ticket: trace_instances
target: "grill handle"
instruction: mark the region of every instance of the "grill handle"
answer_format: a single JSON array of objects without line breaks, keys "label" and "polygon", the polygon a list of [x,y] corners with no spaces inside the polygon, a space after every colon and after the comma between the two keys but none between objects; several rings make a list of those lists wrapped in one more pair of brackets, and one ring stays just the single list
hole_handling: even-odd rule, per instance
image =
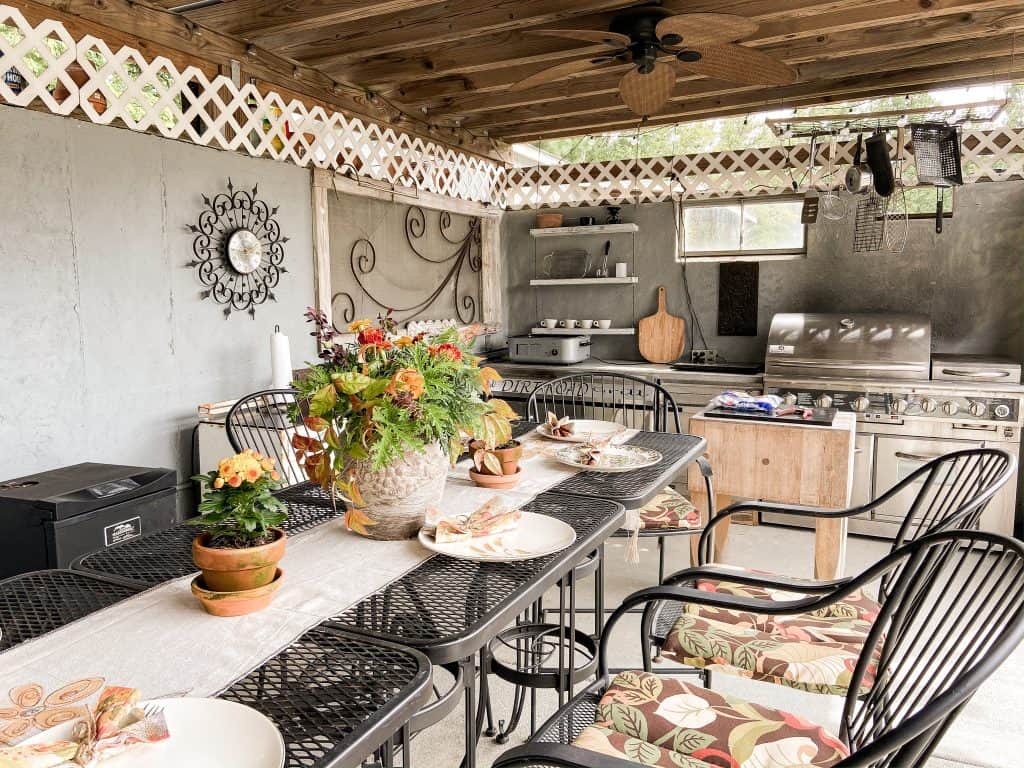
[{"label": "grill handle", "polygon": [[932,455],[911,453],[897,451],[893,454],[896,458],[911,461],[925,463],[941,457],[941,454]]},{"label": "grill handle", "polygon": [[942,374],[955,377],[983,380],[987,380],[1005,378],[1011,376],[1008,371],[989,369],[991,370],[981,370],[975,371],[959,369],[944,368],[940,370]]},{"label": "grill handle", "polygon": [[774,366],[791,367],[800,367],[810,365],[822,368],[831,369],[847,368],[861,370],[895,371],[914,370],[920,370],[923,366],[912,363],[894,363],[890,364],[858,362],[831,362],[818,359],[803,359],[789,360],[773,359],[769,364]]}]

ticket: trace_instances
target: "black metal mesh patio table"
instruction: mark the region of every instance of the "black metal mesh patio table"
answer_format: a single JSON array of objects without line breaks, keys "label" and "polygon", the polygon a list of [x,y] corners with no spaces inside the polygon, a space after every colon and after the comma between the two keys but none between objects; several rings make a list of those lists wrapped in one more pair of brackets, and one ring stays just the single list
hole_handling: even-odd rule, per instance
[{"label": "black metal mesh patio table", "polygon": [[[170,528],[130,540],[83,556],[72,563],[72,570],[115,580],[132,587],[146,588],[198,572],[192,560],[191,544],[198,530],[184,522]],[[288,517],[283,526],[287,533],[294,534],[309,530],[342,514],[344,510],[335,508],[323,490],[310,483],[303,483],[283,490],[277,494],[288,505]]]},{"label": "black metal mesh patio table", "polygon": [[100,609],[137,594],[135,589],[66,570],[46,570],[21,574],[0,581],[0,652],[57,629]]},{"label": "black metal mesh patio table", "polygon": [[429,661],[418,651],[320,626],[306,633],[277,655],[228,687],[219,697],[253,707],[271,719],[281,732],[287,751],[286,768],[354,768],[402,729],[430,695],[431,669]]},{"label": "black metal mesh patio table", "polygon": [[326,624],[419,648],[436,664],[454,662],[470,657],[492,637],[552,587],[576,564],[588,558],[622,523],[624,508],[617,502],[546,492],[522,507],[523,511],[550,515],[566,522],[576,530],[577,538],[572,546],[552,555],[519,562],[477,562],[437,555],[330,620]]}]

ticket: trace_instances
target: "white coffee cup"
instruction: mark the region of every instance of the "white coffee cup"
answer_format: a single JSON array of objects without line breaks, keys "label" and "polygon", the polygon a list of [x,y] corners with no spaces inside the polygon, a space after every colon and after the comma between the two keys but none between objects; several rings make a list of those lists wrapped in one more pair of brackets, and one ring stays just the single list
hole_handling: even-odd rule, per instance
[{"label": "white coffee cup", "polygon": [[563,319],[559,322],[559,326],[563,328],[571,329],[575,328],[579,326],[579,321],[575,319]]},{"label": "white coffee cup", "polygon": [[624,262],[616,262],[615,265],[615,276],[619,278],[623,278],[628,276],[628,263]]},{"label": "white coffee cup", "polygon": [[611,326],[611,320],[609,319],[596,320],[595,323],[596,327],[603,329],[609,329]]},{"label": "white coffee cup", "polygon": [[547,329],[555,329],[558,325],[558,320],[551,318],[541,320],[541,326]]},{"label": "white coffee cup", "polygon": [[579,322],[579,327],[583,329],[589,329],[594,327],[594,322],[588,319],[584,319]]}]

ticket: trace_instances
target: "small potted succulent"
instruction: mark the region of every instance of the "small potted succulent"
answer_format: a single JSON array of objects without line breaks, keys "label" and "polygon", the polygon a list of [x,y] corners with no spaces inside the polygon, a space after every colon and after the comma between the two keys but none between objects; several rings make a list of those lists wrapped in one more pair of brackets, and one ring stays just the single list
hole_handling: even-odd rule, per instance
[{"label": "small potted succulent", "polygon": [[221,460],[217,470],[193,477],[207,488],[199,508],[200,515],[189,522],[204,530],[192,543],[193,560],[203,573],[192,582],[192,590],[208,612],[215,615],[234,616],[260,610],[269,604],[281,581],[282,573],[278,565],[285,552],[286,533],[279,527],[287,515],[287,508],[272,492],[280,486],[280,477],[271,460],[250,449]]}]

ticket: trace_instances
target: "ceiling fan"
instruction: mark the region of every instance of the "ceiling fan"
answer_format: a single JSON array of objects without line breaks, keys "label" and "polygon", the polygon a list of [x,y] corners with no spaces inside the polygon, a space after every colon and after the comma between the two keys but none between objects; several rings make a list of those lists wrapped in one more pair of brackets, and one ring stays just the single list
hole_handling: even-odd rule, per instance
[{"label": "ceiling fan", "polygon": [[684,72],[747,85],[781,85],[793,82],[798,74],[792,67],[758,50],[734,44],[757,31],[758,23],[744,17],[730,14],[706,13],[675,14],[657,5],[643,5],[623,12],[613,18],[608,31],[569,29],[531,30],[528,34],[565,38],[603,44],[612,49],[607,53],[585,59],[566,62],[540,71],[512,85],[510,90],[523,90],[573,75],[617,64],[633,63],[633,67],[619,80],[619,93],[626,106],[636,114],[646,117],[659,112],[671,97],[677,73],[674,67],[661,59],[667,56]]}]

